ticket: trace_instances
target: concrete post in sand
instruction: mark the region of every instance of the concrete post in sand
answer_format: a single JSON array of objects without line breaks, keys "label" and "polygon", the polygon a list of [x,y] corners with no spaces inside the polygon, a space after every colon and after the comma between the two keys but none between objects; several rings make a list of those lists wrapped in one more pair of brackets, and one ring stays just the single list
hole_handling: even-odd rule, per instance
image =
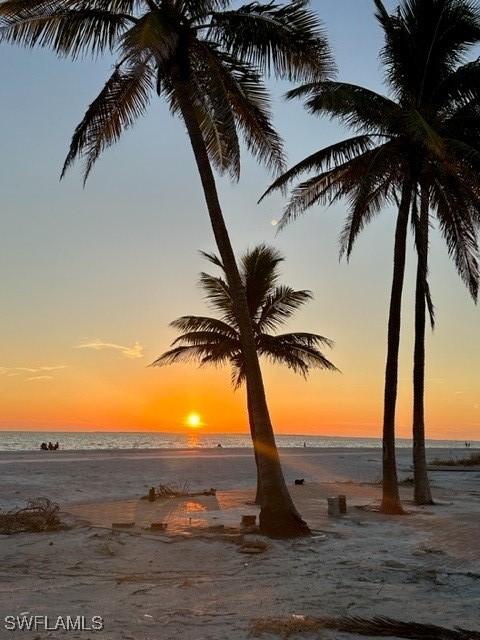
[{"label": "concrete post in sand", "polygon": [[241,520],[241,528],[245,528],[254,527],[256,526],[256,515],[242,515]]},{"label": "concrete post in sand", "polygon": [[331,498],[327,498],[328,512],[328,516],[331,517],[336,517],[340,516],[340,509],[339,498],[337,497],[329,497]]}]

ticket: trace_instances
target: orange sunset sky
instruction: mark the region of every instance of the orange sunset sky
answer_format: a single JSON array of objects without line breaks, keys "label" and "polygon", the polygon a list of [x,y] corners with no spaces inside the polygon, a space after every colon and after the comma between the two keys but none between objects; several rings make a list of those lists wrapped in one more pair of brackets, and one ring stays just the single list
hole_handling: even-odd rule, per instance
[{"label": "orange sunset sky", "polygon": [[[181,314],[205,314],[207,309],[196,284],[199,272],[206,267],[197,250],[214,250],[199,182],[184,132],[163,105],[154,103],[148,115],[101,159],[84,191],[79,170],[59,184],[58,175],[74,127],[109,73],[111,60],[71,62],[54,58],[48,51],[28,51],[4,45],[0,59],[1,84],[9,87],[0,104],[2,128],[1,175],[0,293],[2,304],[0,319],[0,429],[183,431],[185,416],[194,410],[202,417],[204,432],[247,432],[243,390],[232,393],[229,370],[197,369],[193,364],[154,369],[147,367],[176,337],[167,324]],[[256,205],[271,177],[245,155],[240,185],[219,181],[220,194],[234,246],[241,251],[260,242],[274,243],[285,255],[283,283],[313,291],[314,300],[297,314],[287,328],[316,332],[335,340],[335,348],[327,354],[343,373],[313,371],[308,381],[277,367],[264,365],[265,381],[274,425],[278,433],[365,436],[380,436],[388,298],[391,279],[394,211],[386,209],[361,235],[350,263],[338,261],[338,237],[346,211],[345,205],[313,210],[276,236],[272,222],[280,217],[284,201],[280,194]],[[438,231],[432,232],[431,287],[437,311],[437,328],[428,337],[427,392],[428,438],[480,440],[480,314],[454,270]],[[321,0],[311,3],[321,14],[334,49],[341,78],[384,91],[377,55],[382,42],[368,1],[349,13],[335,0]],[[346,135],[336,124],[310,117],[299,104],[283,102],[280,98],[289,85],[273,83],[275,123],[285,139],[290,163]],[[410,238],[403,322],[398,410],[398,436],[410,435],[414,264],[414,254]]]}]

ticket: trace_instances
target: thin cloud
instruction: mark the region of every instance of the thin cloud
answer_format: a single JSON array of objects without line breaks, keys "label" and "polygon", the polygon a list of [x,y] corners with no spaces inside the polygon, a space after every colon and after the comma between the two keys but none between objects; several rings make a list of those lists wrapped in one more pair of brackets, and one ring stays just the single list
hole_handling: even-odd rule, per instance
[{"label": "thin cloud", "polygon": [[0,367],[0,375],[3,375],[7,377],[11,377],[21,375],[17,372],[13,371],[8,368],[4,367]]},{"label": "thin cloud", "polygon": [[83,343],[78,345],[74,348],[86,349],[101,350],[107,349],[116,351],[120,353],[124,356],[130,359],[138,359],[144,357],[144,347],[140,343],[136,342],[131,346],[112,343],[103,341],[98,339],[91,342]]},{"label": "thin cloud", "polygon": [[29,373],[46,372],[51,372],[67,368],[67,365],[56,365],[54,366],[49,366],[27,367],[15,367],[16,371],[21,371]]},{"label": "thin cloud", "polygon": [[[0,375],[3,375],[7,377],[20,377],[24,380],[28,381],[35,380],[42,380],[53,379],[54,376],[49,374],[53,374],[68,367],[65,365],[39,365],[37,366],[7,367],[0,367]],[[31,377],[23,377],[28,375]],[[37,374],[39,375],[32,375]]]}]

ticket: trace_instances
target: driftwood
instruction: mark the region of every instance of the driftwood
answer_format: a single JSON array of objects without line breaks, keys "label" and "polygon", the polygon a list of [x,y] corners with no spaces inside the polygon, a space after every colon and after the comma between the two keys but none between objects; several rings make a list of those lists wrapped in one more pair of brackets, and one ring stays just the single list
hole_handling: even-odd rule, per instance
[{"label": "driftwood", "polygon": [[214,496],[216,495],[216,489],[212,488],[211,489],[198,492],[191,492],[189,489],[189,485],[186,481],[183,485],[173,484],[160,484],[157,488],[151,487],[147,496],[143,496],[142,499],[147,499],[152,502],[156,499],[168,499],[182,497]]},{"label": "driftwood", "polygon": [[327,629],[359,635],[378,637],[400,638],[410,640],[480,640],[480,631],[475,631],[458,628],[452,629],[431,624],[423,624],[412,622],[404,622],[382,617],[367,619],[356,617],[328,618],[317,618],[297,615],[286,618],[267,618],[254,621],[252,625],[252,635],[259,637],[265,634],[277,635],[283,638],[289,638],[296,634],[315,633]]},{"label": "driftwood", "polygon": [[4,534],[9,535],[24,532],[34,532],[55,531],[64,527],[59,517],[59,506],[47,498],[40,497],[27,501],[27,506],[23,508],[6,511],[0,511],[0,534]]}]

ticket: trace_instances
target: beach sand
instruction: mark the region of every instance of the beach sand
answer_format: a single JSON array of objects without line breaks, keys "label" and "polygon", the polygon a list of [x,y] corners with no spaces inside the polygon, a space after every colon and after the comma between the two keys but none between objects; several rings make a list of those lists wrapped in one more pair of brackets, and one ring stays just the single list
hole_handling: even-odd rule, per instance
[{"label": "beach sand", "polygon": [[[22,633],[24,638],[100,638],[105,640],[234,639],[247,638],[252,620],[270,616],[382,616],[476,629],[480,628],[480,469],[431,473],[437,507],[413,507],[410,487],[401,487],[409,516],[389,517],[357,507],[377,504],[380,496],[381,454],[380,449],[292,449],[280,451],[285,473],[295,504],[316,532],[313,538],[290,541],[268,541],[268,550],[255,556],[240,553],[239,537],[213,533],[206,527],[238,527],[241,514],[256,514],[257,508],[245,503],[253,499],[254,466],[252,452],[244,449],[199,450],[170,450],[0,453],[0,507],[21,506],[26,498],[44,495],[58,502],[71,529],[62,532],[5,536],[0,538],[0,639],[17,637],[3,628],[3,616],[27,612],[51,616],[102,616],[105,629],[100,633],[80,631]],[[138,500],[152,485],[188,483],[191,492],[216,487],[217,495],[150,503]],[[326,497],[345,493],[349,507],[347,515],[338,519],[327,518]],[[410,450],[398,450],[400,480],[412,477]],[[167,533],[156,534],[143,529],[149,522],[167,521]],[[112,521],[136,521],[134,530],[111,531]],[[430,450],[429,457],[461,457],[464,451]],[[325,631],[324,638],[349,638],[356,637]],[[294,478],[305,478],[305,486],[294,486]]]}]

